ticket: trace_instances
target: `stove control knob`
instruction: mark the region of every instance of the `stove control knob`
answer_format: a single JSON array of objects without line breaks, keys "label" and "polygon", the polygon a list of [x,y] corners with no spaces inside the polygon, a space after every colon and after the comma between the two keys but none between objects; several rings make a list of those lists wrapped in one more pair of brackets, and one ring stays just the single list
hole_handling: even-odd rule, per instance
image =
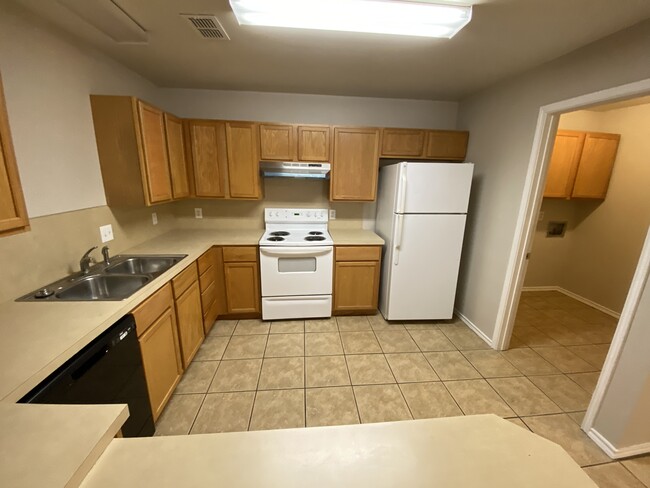
[{"label": "stove control knob", "polygon": [[308,218],[312,217],[311,216],[311,212],[306,212],[307,219]]}]

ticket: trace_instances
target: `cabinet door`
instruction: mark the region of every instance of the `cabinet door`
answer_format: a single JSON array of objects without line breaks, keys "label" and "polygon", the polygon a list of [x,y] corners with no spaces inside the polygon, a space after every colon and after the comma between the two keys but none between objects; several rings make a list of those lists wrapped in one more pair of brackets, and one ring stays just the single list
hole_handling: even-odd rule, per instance
[{"label": "cabinet door", "polygon": [[180,119],[170,114],[164,114],[165,129],[171,176],[172,190],[173,199],[185,198],[190,196],[188,170],[185,152],[184,140],[182,123]]},{"label": "cabinet door", "polygon": [[571,195],[583,147],[585,135],[583,132],[569,131],[558,131],[555,140],[547,174],[546,184],[544,192],[544,197],[557,198],[569,198]]},{"label": "cabinet door", "polygon": [[371,311],[377,309],[378,297],[378,291],[380,267],[378,261],[361,261],[357,262],[352,261],[348,262],[335,262],[334,291],[334,303],[333,308],[334,312]]},{"label": "cabinet door", "polygon": [[225,183],[226,175],[225,164],[226,156],[225,127],[223,123],[210,121],[190,121],[189,130],[191,147],[193,175],[195,193],[196,197],[205,197],[222,198],[226,196],[226,187]]},{"label": "cabinet door", "polygon": [[259,126],[260,140],[260,156],[262,160],[291,161],[296,159],[295,150],[296,144],[294,134],[294,127],[290,125],[262,124]]},{"label": "cabinet door", "polygon": [[620,139],[620,135],[616,134],[596,133],[587,133],[584,140],[584,144],[579,163],[571,196],[577,198],[589,198],[604,199],[607,193]]},{"label": "cabinet door", "polygon": [[237,122],[227,122],[226,127],[228,162],[230,198],[257,199],[261,197],[257,135],[257,127],[255,123]]},{"label": "cabinet door", "polygon": [[330,200],[371,201],[376,198],[378,171],[379,139],[379,129],[367,129],[334,127],[334,153],[332,165],[330,185]]},{"label": "cabinet door", "polygon": [[427,131],[427,141],[426,158],[440,160],[464,160],[466,155],[469,133],[465,131]]},{"label": "cabinet door", "polygon": [[147,188],[148,204],[167,201],[172,199],[172,190],[163,116],[163,112],[138,100],[138,107],[143,160],[142,165],[143,178]]},{"label": "cabinet door", "polygon": [[381,157],[423,157],[426,131],[422,130],[399,129],[382,129],[382,136]]},{"label": "cabinet door", "polygon": [[184,366],[186,369],[195,355],[204,339],[202,306],[201,303],[201,295],[198,281],[194,281],[192,285],[176,300],[176,311],[182,357]]},{"label": "cabinet door", "polygon": [[160,316],[140,338],[140,346],[154,421],[159,417],[180,379],[183,371],[178,343],[175,317],[173,309],[169,308],[164,314]]},{"label": "cabinet door", "polygon": [[260,309],[259,274],[257,263],[228,262],[224,264],[225,283],[228,313],[258,313]]},{"label": "cabinet door", "polygon": [[298,146],[298,160],[309,162],[328,162],[330,158],[330,126],[298,126],[297,132]]},{"label": "cabinet door", "polygon": [[25,230],[28,226],[28,220],[12,143],[1,80],[0,81],[0,234]]}]

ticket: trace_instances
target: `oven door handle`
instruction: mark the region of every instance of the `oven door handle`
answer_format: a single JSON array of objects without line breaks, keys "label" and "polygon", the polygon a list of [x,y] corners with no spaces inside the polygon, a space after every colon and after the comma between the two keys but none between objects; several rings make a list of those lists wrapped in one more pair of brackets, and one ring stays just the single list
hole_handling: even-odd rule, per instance
[{"label": "oven door handle", "polygon": [[272,247],[274,248],[266,247],[260,247],[260,253],[266,256],[275,257],[283,257],[287,256],[298,257],[314,257],[328,254],[333,252],[333,248],[329,246],[325,247],[310,247],[290,248]]}]

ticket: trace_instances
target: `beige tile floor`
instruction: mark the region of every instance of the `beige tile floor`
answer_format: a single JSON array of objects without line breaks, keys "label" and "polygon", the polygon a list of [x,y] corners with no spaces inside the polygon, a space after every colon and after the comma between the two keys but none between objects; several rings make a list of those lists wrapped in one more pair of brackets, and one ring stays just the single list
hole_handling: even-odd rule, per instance
[{"label": "beige tile floor", "polygon": [[522,297],[510,350],[500,353],[492,350],[459,320],[399,324],[386,322],[380,315],[311,320],[264,322],[257,320],[217,321],[157,423],[157,435],[175,435],[334,425],[494,413],[561,444],[601,487],[643,487],[650,477],[649,457],[613,463],[578,427],[590,399],[616,325],[615,319],[557,292],[525,292]]}]

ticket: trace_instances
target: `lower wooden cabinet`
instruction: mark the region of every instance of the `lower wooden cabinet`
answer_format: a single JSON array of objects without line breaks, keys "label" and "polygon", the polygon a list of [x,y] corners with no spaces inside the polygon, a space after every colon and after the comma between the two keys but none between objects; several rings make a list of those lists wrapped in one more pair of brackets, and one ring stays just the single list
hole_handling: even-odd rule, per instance
[{"label": "lower wooden cabinet", "polygon": [[187,268],[172,280],[173,289],[175,300],[175,305],[181,352],[184,367],[187,368],[203,341],[204,337],[202,307],[197,268],[197,264],[195,261]]},{"label": "lower wooden cabinet", "polygon": [[199,280],[200,285],[204,332],[207,334],[214,324],[218,316],[227,313],[224,279],[223,260],[223,256],[222,249],[218,247],[213,247],[204,253],[198,260],[200,277]]},{"label": "lower wooden cabinet", "polygon": [[335,249],[333,314],[366,313],[370,314],[376,312],[378,301],[381,255],[381,246],[337,246]]},{"label": "lower wooden cabinet", "polygon": [[261,299],[259,276],[259,266],[257,260],[257,247],[224,247],[223,251],[224,263],[224,273],[227,307],[227,314],[253,314],[260,313],[261,309],[260,305]]},{"label": "lower wooden cabinet", "polygon": [[169,283],[149,298],[132,312],[136,322],[136,328],[139,338],[141,352],[154,421],[159,417],[170,398],[182,375],[183,369],[179,344],[175,310]]}]

